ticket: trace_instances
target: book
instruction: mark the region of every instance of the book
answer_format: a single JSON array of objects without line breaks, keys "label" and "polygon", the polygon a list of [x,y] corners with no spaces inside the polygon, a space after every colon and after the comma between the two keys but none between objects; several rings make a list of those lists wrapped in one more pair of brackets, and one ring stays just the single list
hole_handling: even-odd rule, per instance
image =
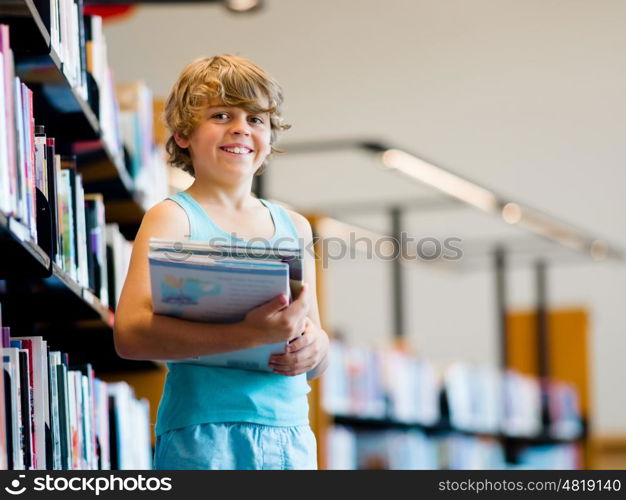
[{"label": "book", "polygon": [[[0,111],[3,115],[2,122],[5,126],[0,128],[6,132],[2,134],[6,139],[6,146],[3,138],[3,157],[1,161],[2,171],[2,195],[0,199],[1,208],[7,215],[16,215],[18,211],[18,170],[17,144],[18,138],[16,124],[16,108],[14,88],[14,72],[13,55],[10,47],[9,26],[2,24],[0,28],[0,53],[2,53],[2,77],[3,81],[2,88],[3,101]],[[4,197],[8,194],[9,198]]]},{"label": "book", "polygon": [[72,443],[70,419],[69,396],[69,387],[67,363],[66,356],[61,356],[60,363],[57,364],[57,379],[59,403],[59,422],[60,438],[61,470],[72,470]]},{"label": "book", "polygon": [[[0,135],[0,210],[6,214],[12,213],[12,200],[10,172],[11,167],[9,157],[9,148],[7,132]],[[4,74],[5,70],[4,59],[4,55],[0,46],[0,130],[8,130],[7,121],[7,113],[6,111],[7,105],[5,89],[5,81]]]},{"label": "book", "polygon": [[61,470],[61,442],[60,419],[59,394],[58,383],[58,367],[61,362],[61,353],[58,351],[49,351],[48,354],[49,361],[48,366],[49,390],[50,412],[51,444],[51,459],[49,462],[54,470]]},{"label": "book", "polygon": [[96,441],[96,422],[94,386],[95,382],[95,376],[92,364],[88,363],[75,366],[72,368],[81,374],[81,378],[82,412],[83,447],[86,460],[86,468],[92,470],[97,468],[98,461]]},{"label": "book", "polygon": [[5,385],[7,401],[6,408],[10,410],[11,419],[10,425],[7,430],[11,435],[12,452],[10,459],[10,469],[15,470],[25,470],[24,441],[25,439],[23,426],[22,407],[22,394],[19,353],[19,349],[11,347],[3,347],[3,364],[5,372],[5,380],[9,383]]},{"label": "book", "polygon": [[85,210],[85,218],[87,238],[87,247],[88,269],[89,288],[96,294],[104,305],[108,305],[109,298],[108,294],[105,228],[104,197],[100,194],[84,194]]},{"label": "book", "polygon": [[39,470],[44,470],[47,468],[46,463],[46,441],[46,433],[49,438],[50,420],[49,410],[47,352],[47,342],[40,337],[11,337],[15,341],[21,341],[23,349],[27,349],[29,354],[30,376],[30,384],[32,388],[32,404],[33,426],[34,432],[32,441],[35,457],[35,468]]},{"label": "book", "polygon": [[51,223],[50,231],[51,249],[51,259],[58,263],[58,255],[60,251],[60,238],[58,220],[58,198],[57,185],[58,181],[57,168],[57,161],[60,168],[60,157],[57,158],[56,151],[56,142],[54,137],[46,137],[46,160],[47,198],[49,203]]},{"label": "book", "polygon": [[102,470],[108,470],[111,468],[110,461],[110,440],[109,417],[109,394],[108,383],[96,378],[94,381],[94,395],[95,417],[95,429],[96,447],[98,451],[98,465],[97,469]]},{"label": "book", "polygon": [[[231,323],[241,321],[249,311],[271,300],[281,293],[295,297],[300,292],[303,278],[302,252],[299,248],[259,247],[228,245],[214,245],[207,242],[180,242],[152,238],[150,242],[149,260],[153,309],[155,313],[196,321],[219,323]],[[230,352],[170,361],[175,362],[272,372],[267,362],[273,353],[283,353],[287,342],[279,342]]]},{"label": "book", "polygon": [[81,248],[85,240],[84,234],[81,230],[81,212],[84,218],[84,205],[79,204],[82,199],[82,195],[79,192],[82,188],[80,177],[77,173],[76,158],[73,156],[65,156],[61,158],[61,171],[62,177],[65,183],[64,188],[65,201],[67,204],[67,224],[64,218],[64,251],[66,262],[66,266],[65,270],[69,273],[73,280],[82,284],[82,268],[85,264],[82,259],[83,257]]},{"label": "book", "polygon": [[119,300],[129,265],[132,248],[132,244],[126,240],[120,231],[118,224],[114,223],[110,223],[105,226],[106,251],[107,273],[105,277],[107,280],[108,303],[115,309]]},{"label": "book", "polygon": [[[111,436],[110,443],[111,447],[110,452],[111,469],[124,470],[132,469],[137,470],[151,469],[152,463],[152,452],[150,442],[149,405],[146,399],[137,399],[133,388],[124,382],[113,382],[108,384],[110,428]],[[132,442],[132,446],[127,445]]]},{"label": "book", "polygon": [[34,468],[33,428],[32,407],[32,389],[30,381],[29,354],[27,350],[20,347],[12,342],[12,346],[18,350],[19,361],[20,391],[22,441],[22,451],[24,459],[24,468],[27,470]]}]

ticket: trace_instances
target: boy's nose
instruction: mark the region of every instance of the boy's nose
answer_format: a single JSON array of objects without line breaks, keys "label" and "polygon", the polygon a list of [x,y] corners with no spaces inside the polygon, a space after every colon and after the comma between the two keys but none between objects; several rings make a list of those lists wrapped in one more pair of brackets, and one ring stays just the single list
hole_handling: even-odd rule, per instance
[{"label": "boy's nose", "polygon": [[244,120],[235,120],[232,124],[231,133],[235,134],[236,135],[250,135],[250,131],[249,124]]}]

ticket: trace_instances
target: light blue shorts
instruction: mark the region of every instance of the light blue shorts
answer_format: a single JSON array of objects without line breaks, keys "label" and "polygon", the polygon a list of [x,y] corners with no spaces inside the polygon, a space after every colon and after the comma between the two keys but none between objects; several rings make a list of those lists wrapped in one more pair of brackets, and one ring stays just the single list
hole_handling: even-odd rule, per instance
[{"label": "light blue shorts", "polygon": [[210,423],[190,426],[169,431],[157,437],[154,461],[154,470],[179,470],[183,469],[204,470],[233,470],[254,469],[277,470],[317,469],[316,438],[308,425],[288,427],[269,426],[257,424],[236,422],[234,423]]}]

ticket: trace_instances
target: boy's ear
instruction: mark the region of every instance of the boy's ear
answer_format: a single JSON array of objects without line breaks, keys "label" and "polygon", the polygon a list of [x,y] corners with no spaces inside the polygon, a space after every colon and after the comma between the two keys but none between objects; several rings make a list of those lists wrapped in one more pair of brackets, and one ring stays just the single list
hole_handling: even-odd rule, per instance
[{"label": "boy's ear", "polygon": [[175,141],[177,145],[181,148],[188,148],[191,142],[187,139],[185,139],[176,132],[173,135]]}]

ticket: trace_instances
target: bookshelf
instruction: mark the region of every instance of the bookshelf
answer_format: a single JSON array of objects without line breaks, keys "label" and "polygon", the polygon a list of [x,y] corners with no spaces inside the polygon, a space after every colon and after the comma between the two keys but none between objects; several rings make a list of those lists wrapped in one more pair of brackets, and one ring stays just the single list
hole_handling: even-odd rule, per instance
[{"label": "bookshelf", "polygon": [[[387,439],[393,441],[404,435],[416,446],[426,446],[431,454],[442,456],[452,453],[447,447],[454,449],[465,446],[481,448],[485,442],[492,452],[482,451],[488,456],[491,452],[502,456],[489,465],[498,468],[525,468],[524,460],[541,460],[541,456],[535,456],[533,450],[555,449],[554,461],[564,460],[562,467],[584,468],[589,466],[590,461],[587,449],[589,415],[586,355],[586,321],[577,322],[577,328],[572,328],[573,323],[553,318],[554,311],[550,311],[549,345],[551,377],[572,382],[580,392],[581,406],[578,422],[579,428],[575,435],[560,436],[550,432],[541,421],[543,415],[537,414],[540,428],[532,434],[516,435],[499,430],[484,431],[465,428],[454,424],[451,420],[448,389],[439,388],[438,404],[439,418],[430,424],[395,419],[384,414],[374,417],[360,411],[347,413],[334,411],[323,404],[324,392],[337,381],[323,378],[311,398],[313,422],[317,437],[320,468],[361,466],[375,468],[387,468],[393,461],[389,456],[385,459],[384,454],[388,446]],[[524,320],[509,310],[505,301],[501,305],[508,313],[504,317],[508,339],[502,346],[507,350],[508,367],[538,378],[541,361],[537,359],[537,319],[535,313],[522,315]],[[329,463],[329,453],[334,453],[334,446],[327,440],[352,441],[347,447],[359,448],[357,436],[366,436],[365,450],[373,457],[371,462],[363,463],[340,459],[334,463]],[[396,336],[395,348],[404,352],[405,344],[401,336]],[[452,464],[425,464],[420,462],[418,467],[435,468]],[[403,321],[393,321],[396,331],[404,332]],[[319,299],[323,310],[324,288],[318,285]],[[314,226],[323,217],[317,216],[309,218]],[[377,434],[381,440],[378,451],[375,443]],[[576,317],[584,317],[584,312],[578,311]],[[320,264],[317,273],[325,273]],[[461,468],[474,466],[464,462]],[[540,412],[544,403],[538,399]],[[487,467],[487,462],[477,467]],[[327,331],[333,332],[327,325]],[[388,407],[389,401],[383,403]]]},{"label": "bookshelf", "polygon": [[[75,155],[78,171],[82,177],[85,192],[103,193],[107,223],[118,223],[121,231],[127,238],[134,236],[145,210],[140,195],[134,188],[132,179],[125,166],[125,157],[117,157],[103,139],[103,132],[97,113],[69,80],[64,71],[60,56],[51,43],[50,27],[50,2],[41,0],[11,0],[0,5],[0,23],[9,25],[16,74],[33,92],[36,123],[45,124],[47,135],[55,138],[58,152]],[[4,286],[12,291],[3,299],[8,305],[21,303],[27,296],[34,300],[35,312],[29,319],[49,321],[57,316],[59,310],[63,310],[66,322],[85,321],[91,331],[98,331],[99,340],[109,337],[109,357],[102,357],[102,368],[129,370],[133,367],[154,368],[154,363],[138,363],[121,361],[112,351],[113,310],[98,299],[92,291],[76,282],[49,257],[50,250],[42,248],[32,241],[24,224],[16,218],[0,213],[0,240],[9,257],[0,266],[0,279],[9,280]],[[97,89],[91,74],[87,73],[90,99],[97,103]],[[6,319],[14,324],[26,326],[18,314]],[[13,311],[14,307],[8,307],[4,310]],[[101,353],[97,348],[92,354]]]},{"label": "bookshelf", "polygon": [[[370,350],[336,340],[330,349],[331,367],[322,379],[321,405],[326,413],[323,425],[316,425],[325,467],[354,467],[369,462],[364,457],[373,457],[377,468],[393,467],[410,468],[456,468],[460,459],[479,452],[485,442],[498,459],[489,465],[498,468],[543,468],[535,461],[550,455],[561,456],[560,466],[564,468],[580,468],[584,462],[582,446],[586,437],[584,406],[573,383],[551,382],[548,390],[550,414],[549,424],[544,423],[542,394],[539,378],[530,373],[524,374],[518,371],[500,372],[494,368],[457,363],[438,366],[399,349]],[[410,436],[437,458],[435,467],[432,462],[398,461],[386,452],[387,440],[393,441],[403,435]],[[461,467],[487,466],[462,461]],[[529,463],[529,455],[535,454],[534,463]],[[351,443],[340,447],[334,441]],[[442,451],[449,445],[455,451]],[[376,447],[376,435],[380,441]]]},{"label": "bookshelf", "polygon": [[[82,18],[82,0],[11,0],[0,3],[0,25],[7,29],[0,34],[2,54],[1,118],[2,134],[10,140],[0,141],[0,185],[11,197],[11,202],[3,198],[0,210],[0,322],[3,338],[4,361],[4,374],[11,382],[28,372],[21,353],[17,365],[14,350],[26,348],[13,340],[19,337],[38,339],[50,352],[38,359],[52,368],[52,350],[65,367],[66,376],[76,379],[67,385],[76,397],[72,423],[84,440],[86,455],[74,449],[74,461],[63,462],[63,468],[150,468],[150,420],[147,400],[128,385],[141,374],[163,373],[159,363],[123,360],[116,355],[113,339],[114,308],[129,244],[125,239],[133,239],[150,200],[127,165],[136,158],[126,149],[124,133],[119,129],[113,81],[109,75],[105,86],[96,76],[97,64],[106,66],[106,49],[102,38],[98,53],[85,47],[96,40],[85,36],[88,28],[93,37],[99,21],[94,15]],[[18,457],[0,440],[0,466],[15,463],[18,468],[58,468],[58,461],[43,460],[42,443]],[[48,410],[34,409],[31,424],[11,410],[11,421],[1,417],[1,426],[10,425],[12,438],[26,432],[25,425],[42,432],[42,410],[48,419],[53,411],[51,402]],[[25,391],[40,392],[39,386],[56,387],[45,378],[27,386],[11,385],[12,397]],[[6,123],[15,128],[15,144],[11,145],[11,129],[3,130]],[[81,16],[65,20],[76,7]],[[62,225],[73,228],[70,238],[63,232]],[[138,436],[140,449],[129,448]],[[20,404],[28,409],[27,397]],[[67,178],[67,193],[61,184]],[[83,416],[91,412],[93,421]],[[159,166],[151,163],[150,172]],[[97,429],[91,424],[100,419]]]},{"label": "bookshelf", "polygon": [[[123,234],[129,239],[133,238],[145,212],[142,196],[134,189],[132,180],[124,164],[124,156],[115,155],[110,146],[103,139],[103,131],[97,113],[70,82],[64,72],[60,56],[51,45],[51,38],[47,27],[50,21],[49,2],[30,0],[11,0],[0,5],[0,23],[9,24],[12,28],[11,47],[14,52],[16,74],[33,89],[38,121],[45,124],[48,135],[55,137],[59,144],[66,145],[62,152],[76,155],[78,167],[83,176],[86,192],[101,192],[105,198],[107,222],[118,223]],[[93,103],[97,100],[97,89],[92,77],[88,73],[88,85]],[[69,144],[80,143],[80,147],[73,149]]]}]

